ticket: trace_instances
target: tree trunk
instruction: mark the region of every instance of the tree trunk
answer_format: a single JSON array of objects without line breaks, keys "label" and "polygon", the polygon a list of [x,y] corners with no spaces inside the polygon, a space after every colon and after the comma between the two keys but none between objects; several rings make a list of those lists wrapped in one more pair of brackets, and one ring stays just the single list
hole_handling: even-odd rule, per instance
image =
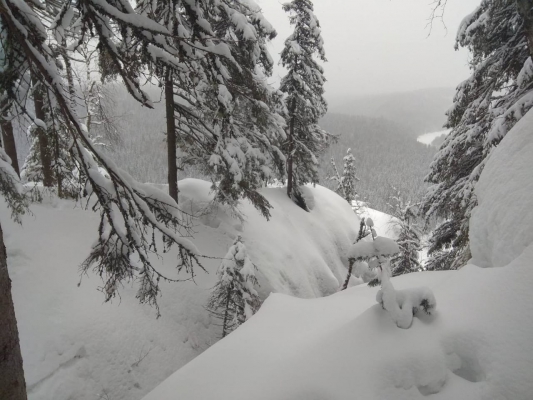
[{"label": "tree trunk", "polygon": [[342,290],[348,289],[347,288],[352,274],[354,263],[355,263],[355,259],[349,259],[349,264],[348,273],[344,283],[341,289]]},{"label": "tree trunk", "polygon": [[20,178],[20,172],[17,155],[17,151],[16,149],[13,128],[11,121],[2,118],[0,124],[2,131],[2,141],[3,147],[6,153],[11,159],[12,166]]},{"label": "tree trunk", "polygon": [[0,399],[4,400],[26,400],[27,398],[22,359],[20,348],[17,324],[11,292],[11,281],[8,273],[6,251],[3,239],[3,233],[0,225],[0,313],[1,317],[0,330]]},{"label": "tree trunk", "polygon": [[177,159],[176,148],[176,128],[174,116],[174,102],[173,89],[172,74],[168,71],[165,80],[165,97],[166,109],[167,131],[167,151],[168,173],[169,195],[178,203],[178,193],[177,172],[176,157]]},{"label": "tree trunk", "polygon": [[295,118],[294,114],[295,110],[295,99],[292,100],[291,109],[289,110],[291,118],[289,125],[288,149],[287,164],[287,194],[289,198],[292,198],[293,190],[293,161],[294,141],[294,126]]},{"label": "tree trunk", "polygon": [[533,60],[533,10],[532,12],[533,4],[533,0],[516,0],[518,11],[524,21],[524,26],[525,34],[527,39],[529,51],[530,56],[531,56]]},{"label": "tree trunk", "polygon": [[229,313],[229,308],[231,296],[231,286],[228,286],[227,292],[226,295],[226,301],[224,314],[223,323],[223,329],[222,338],[226,337],[229,333],[228,331]]},{"label": "tree trunk", "polygon": [[[43,177],[43,185],[46,187],[52,187],[53,183],[53,175],[51,165],[51,154],[47,131],[37,125],[37,130],[39,145]],[[36,80],[33,81],[37,86],[34,90],[34,96],[35,114],[37,118],[46,123],[45,98],[45,89],[43,85]]]}]

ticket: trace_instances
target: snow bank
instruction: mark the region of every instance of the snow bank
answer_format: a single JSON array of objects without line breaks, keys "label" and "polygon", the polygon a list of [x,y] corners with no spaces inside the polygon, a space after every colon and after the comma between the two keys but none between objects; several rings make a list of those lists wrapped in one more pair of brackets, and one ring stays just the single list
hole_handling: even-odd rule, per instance
[{"label": "snow bank", "polygon": [[493,151],[481,175],[476,191],[479,206],[474,209],[470,224],[470,240],[473,263],[483,267],[500,267],[506,265],[522,253],[533,241],[533,111],[524,116]]},{"label": "snow bank", "polygon": [[533,347],[530,342],[533,331],[533,302],[528,301],[533,280],[533,245],[508,267],[500,269],[483,269],[470,265],[458,271],[412,273],[391,279],[398,290],[427,285],[435,294],[440,306],[431,315],[419,314],[409,330],[399,329],[389,315],[375,300],[377,288],[358,286],[325,298],[306,300],[275,294],[269,297],[260,311],[243,326],[175,373],[147,396],[143,400],[267,400],[278,399],[307,400],[311,399],[324,400],[378,399],[383,400],[426,399],[429,394],[435,400],[480,399],[500,399],[529,400],[533,391]]},{"label": "snow bank", "polygon": [[[163,283],[160,303],[162,318],[155,320],[155,310],[138,304],[135,298],[136,289],[127,285],[121,291],[122,298],[114,299],[111,304],[103,304],[104,296],[96,290],[101,283],[98,277],[90,275],[83,278],[81,286],[78,268],[88,253],[97,232],[98,215],[82,209],[71,202],[54,200],[32,206],[33,215],[25,218],[21,227],[11,222],[5,205],[0,205],[0,216],[5,235],[26,376],[30,400],[53,400],[139,399],[172,373],[201,353],[219,339],[221,329],[204,308],[215,281],[220,260],[208,259],[201,260],[209,273],[197,272],[195,282]],[[237,235],[242,236],[252,262],[257,265],[261,296],[265,297],[272,291],[303,297],[317,297],[336,291],[345,277],[345,253],[355,237],[360,222],[345,201],[332,192],[319,186],[306,189],[307,195],[315,198],[312,213],[307,213],[291,202],[280,187],[264,189],[262,193],[274,206],[271,220],[267,223],[249,203],[241,204],[245,222],[232,217],[224,207],[204,208],[210,204],[209,183],[197,180],[180,181],[180,206],[193,213],[204,211],[194,222],[194,243],[202,254],[222,258]],[[168,275],[173,276],[176,253],[172,251],[159,258],[153,257],[152,263]]]}]

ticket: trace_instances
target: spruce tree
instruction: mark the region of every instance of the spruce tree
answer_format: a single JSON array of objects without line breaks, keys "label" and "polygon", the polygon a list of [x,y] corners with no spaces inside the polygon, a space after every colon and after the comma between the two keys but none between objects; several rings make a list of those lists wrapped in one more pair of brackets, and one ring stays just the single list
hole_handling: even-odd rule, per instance
[{"label": "spruce tree", "polygon": [[29,137],[31,141],[31,145],[20,174],[23,180],[42,183],[47,188],[56,187],[58,196],[62,198],[77,198],[81,190],[81,186],[78,165],[69,153],[69,138],[61,114],[55,105],[55,99],[52,93],[45,89],[42,94],[40,88],[34,88],[34,96],[39,99],[36,104],[40,103],[39,108],[40,118],[35,119],[29,129]]},{"label": "spruce tree", "polygon": [[283,173],[284,156],[278,146],[285,136],[282,118],[274,111],[280,97],[267,86],[265,78],[272,73],[272,61],[266,48],[266,43],[277,34],[256,5],[237,1],[227,1],[216,4],[206,0],[193,2],[140,1],[136,7],[141,13],[152,16],[166,26],[175,36],[164,39],[167,47],[142,49],[143,61],[160,80],[165,89],[169,176],[169,184],[173,194],[177,194],[176,145],[189,162],[196,164],[212,181],[216,199],[235,208],[242,197],[248,198],[265,216],[269,216],[269,203],[258,191],[265,181],[280,177]]},{"label": "spruce tree", "polygon": [[[472,210],[477,204],[474,189],[490,152],[522,116],[533,107],[533,62],[530,56],[532,50],[528,39],[531,35],[531,2],[526,0],[483,0],[478,8],[464,19],[457,34],[456,48],[463,47],[471,52],[471,76],[458,86],[453,106],[448,112],[447,127],[452,129],[433,161],[427,180],[431,185],[422,204],[421,211],[427,219],[437,217],[441,222],[432,235],[428,252],[431,258],[428,263],[429,268],[444,269],[455,269],[465,265],[470,258],[468,230]],[[528,4],[524,10],[523,2]]]},{"label": "spruce tree", "polygon": [[343,159],[343,171],[341,176],[332,157],[331,163],[333,166],[335,175],[329,178],[335,181],[337,185],[335,192],[344,198],[352,207],[357,213],[360,208],[358,200],[358,194],[356,188],[356,183],[360,179],[356,176],[355,159],[349,147]]},{"label": "spruce tree", "polygon": [[258,284],[255,274],[256,267],[251,261],[249,257],[245,246],[240,236],[235,241],[224,258],[217,272],[218,277],[218,281],[213,290],[207,306],[208,310],[216,317],[222,320],[222,337],[225,337],[257,312],[261,304],[261,301],[256,290]]},{"label": "spruce tree", "polygon": [[288,12],[290,23],[295,26],[293,33],[286,39],[284,48],[281,54],[281,63],[288,71],[281,81],[280,90],[286,94],[288,137],[284,150],[287,160],[287,193],[290,198],[295,198],[299,192],[297,188],[305,183],[318,183],[317,157],[327,143],[327,133],[318,126],[318,121],[327,112],[327,103],[323,97],[325,80],[322,67],[318,63],[315,58],[326,61],[319,23],[313,11],[313,3],[309,0],[294,0],[283,5],[284,11]]},{"label": "spruce tree", "polygon": [[412,205],[409,201],[405,202],[397,191],[397,195],[392,198],[393,204],[391,205],[392,211],[392,219],[391,223],[399,232],[396,242],[398,243],[400,249],[399,253],[392,257],[391,262],[391,268],[392,276],[413,272],[421,271],[422,267],[419,260],[419,253],[422,249],[421,242],[421,234],[416,223],[417,219],[417,205]]}]

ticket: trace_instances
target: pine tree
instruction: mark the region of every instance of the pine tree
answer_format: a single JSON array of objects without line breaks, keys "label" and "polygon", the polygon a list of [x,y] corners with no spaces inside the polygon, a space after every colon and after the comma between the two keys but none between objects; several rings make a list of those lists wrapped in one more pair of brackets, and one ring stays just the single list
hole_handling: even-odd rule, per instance
[{"label": "pine tree", "polygon": [[391,268],[392,276],[413,272],[421,271],[422,267],[419,260],[419,253],[422,249],[421,242],[421,235],[416,222],[417,218],[417,206],[404,201],[398,192],[392,199],[395,204],[391,205],[392,211],[392,219],[391,223],[400,231],[396,241],[399,245],[400,251],[397,255],[393,256],[391,260]]},{"label": "pine tree", "polygon": [[32,140],[30,148],[21,172],[22,179],[34,182],[41,182],[44,186],[49,188],[53,186],[57,187],[57,193],[60,198],[77,198],[81,190],[80,175],[78,165],[69,153],[69,140],[68,133],[65,128],[65,124],[58,109],[54,107],[55,101],[53,94],[46,90],[41,93],[41,89],[34,87],[34,96],[38,98],[40,118],[35,119],[29,129],[29,136]]},{"label": "pine tree", "polygon": [[288,71],[281,81],[280,90],[286,94],[288,135],[288,139],[284,149],[287,159],[287,193],[290,198],[294,198],[299,186],[308,183],[318,183],[317,157],[327,143],[328,134],[318,126],[318,120],[326,113],[327,104],[323,96],[324,91],[323,86],[325,81],[322,68],[315,59],[326,61],[319,22],[313,12],[313,3],[309,0],[294,0],[283,5],[283,9],[289,13],[290,24],[294,25],[294,32],[286,39],[284,48],[281,54],[281,63]]},{"label": "pine tree", "polygon": [[349,147],[346,154],[343,159],[343,172],[341,176],[332,157],[331,163],[333,166],[335,175],[329,179],[335,181],[337,185],[335,192],[344,198],[352,207],[357,214],[360,210],[360,205],[358,201],[358,194],[356,188],[356,183],[360,179],[356,176],[355,159]]},{"label": "pine tree", "polygon": [[258,284],[255,274],[256,267],[251,261],[249,257],[245,246],[240,236],[235,241],[224,258],[217,272],[219,279],[213,290],[207,306],[208,310],[218,318],[222,320],[222,337],[225,337],[257,312],[261,304],[261,301],[256,290]]},{"label": "pine tree", "polygon": [[3,99],[0,99],[0,126],[2,133],[2,146],[6,154],[11,160],[11,164],[17,175],[20,176],[20,170],[18,160],[18,155],[15,142],[12,120],[13,117],[10,111],[11,105],[6,95],[4,93]]},{"label": "pine tree", "polygon": [[[0,312],[2,319],[0,326],[0,347],[2,356],[0,364],[0,399],[26,400],[26,386],[23,369],[16,317],[11,292],[11,282],[7,265],[7,258],[2,227],[0,225]],[[0,194],[6,202],[12,213],[12,218],[20,224],[20,217],[27,211],[27,200],[18,179],[18,175],[11,165],[11,161],[2,148],[0,148]]]},{"label": "pine tree", "polygon": [[[151,47],[144,51],[143,60],[159,78],[165,90],[169,176],[169,184],[173,193],[177,193],[176,156],[176,145],[189,162],[196,164],[212,181],[216,199],[235,208],[242,197],[248,198],[265,216],[269,216],[269,203],[257,190],[268,180],[280,177],[283,173],[284,157],[278,145],[285,137],[282,119],[274,110],[280,97],[268,87],[264,78],[272,73],[272,61],[266,48],[267,41],[276,36],[275,29],[265,20],[256,4],[237,1],[226,1],[216,4],[206,0],[193,2],[139,1],[137,7],[139,11],[160,21],[176,36],[166,39],[166,46],[162,49]],[[177,48],[169,51],[170,46]]]},{"label": "pine tree", "polygon": [[[474,189],[490,152],[522,116],[533,107],[533,62],[530,55],[532,51],[528,41],[533,31],[531,27],[531,3],[527,0],[483,0],[478,8],[462,22],[457,35],[456,48],[465,47],[472,53],[471,76],[458,86],[453,106],[448,112],[448,121],[446,126],[452,129],[433,161],[427,181],[432,184],[424,199],[421,210],[426,219],[437,217],[442,221],[432,235],[428,252],[431,257],[429,264],[431,268],[446,269],[455,269],[464,265],[470,258],[468,230],[472,210],[477,204]],[[524,8],[524,2],[530,5]]]}]

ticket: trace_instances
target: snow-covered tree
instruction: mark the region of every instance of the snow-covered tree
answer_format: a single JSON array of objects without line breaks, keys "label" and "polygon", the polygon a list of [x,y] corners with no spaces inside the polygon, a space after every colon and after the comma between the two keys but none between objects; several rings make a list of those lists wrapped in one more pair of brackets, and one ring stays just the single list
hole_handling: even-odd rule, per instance
[{"label": "snow-covered tree", "polygon": [[343,159],[343,171],[341,176],[336,166],[334,159],[332,157],[331,163],[334,169],[335,175],[329,179],[335,181],[336,185],[335,192],[344,198],[352,207],[357,214],[360,210],[360,204],[358,201],[358,194],[356,188],[356,183],[359,179],[356,174],[355,159],[349,147]]},{"label": "snow-covered tree", "polygon": [[419,259],[419,253],[422,249],[421,242],[421,235],[417,224],[418,212],[416,204],[412,205],[409,201],[405,202],[398,191],[397,195],[392,197],[392,216],[391,223],[399,233],[396,241],[401,251],[391,259],[391,266],[392,276],[423,270]]},{"label": "snow-covered tree", "polygon": [[15,142],[12,120],[13,116],[11,112],[12,104],[9,100],[5,92],[0,98],[0,128],[2,132],[2,146],[7,156],[11,159],[11,164],[17,175],[20,176],[20,170],[18,160],[18,154]]},{"label": "snow-covered tree", "polygon": [[55,187],[60,198],[77,198],[81,190],[79,169],[76,161],[69,153],[69,143],[70,139],[60,112],[55,105],[55,98],[48,90],[41,94],[41,89],[38,87],[33,90],[34,101],[35,105],[42,101],[38,108],[40,112],[36,112],[36,118],[31,125],[28,132],[28,137],[32,142],[21,171],[21,178],[26,181],[39,182],[48,188]]},{"label": "snow-covered tree", "polygon": [[377,236],[374,226],[373,221],[369,218],[366,223],[372,235],[372,241],[358,241],[352,246],[348,257],[351,263],[357,262],[366,263],[369,269],[374,271],[376,278],[369,282],[369,286],[373,286],[382,285],[376,296],[376,300],[391,317],[398,327],[406,329],[410,327],[414,316],[421,310],[429,314],[436,306],[436,300],[431,290],[425,287],[402,290],[396,290],[389,279],[392,275],[390,266],[391,258],[400,253],[400,247],[393,239]]},{"label": "snow-covered tree", "polygon": [[[284,120],[272,110],[279,97],[266,83],[265,77],[272,72],[272,61],[266,48],[266,43],[276,35],[275,31],[262,14],[258,6],[253,3],[230,0],[215,3],[205,0],[192,2],[140,1],[136,7],[142,14],[151,15],[176,35],[165,38],[165,45],[177,48],[175,52],[150,48],[142,52],[143,60],[160,80],[165,92],[169,175],[168,179],[172,196],[177,195],[176,148],[191,162],[199,166],[207,176],[211,177],[217,200],[235,207],[242,197],[247,198],[268,218],[270,205],[257,190],[267,180],[280,177],[283,173],[284,156],[278,146],[285,137],[283,129]],[[178,36],[182,36],[188,40],[181,40]]]},{"label": "snow-covered tree", "polygon": [[[370,217],[366,219],[361,217],[359,230],[357,238],[355,243],[357,243],[366,237],[371,234],[371,230],[373,226],[373,221]],[[354,266],[356,261],[354,257],[349,260],[349,265],[347,275],[345,280],[340,290],[344,290],[348,287],[350,279],[352,275]]]},{"label": "snow-covered tree", "polygon": [[293,33],[286,39],[284,48],[281,54],[281,64],[287,69],[287,73],[281,80],[280,90],[286,94],[288,134],[288,139],[284,149],[287,159],[287,193],[289,197],[294,198],[299,186],[308,183],[318,183],[317,157],[327,143],[327,133],[318,126],[318,120],[326,113],[327,104],[323,96],[324,91],[323,86],[325,81],[322,68],[315,58],[326,61],[319,23],[313,11],[313,3],[309,0],[293,0],[283,5],[283,9],[289,13],[289,19],[294,28]]},{"label": "snow-covered tree", "polygon": [[430,314],[436,307],[436,300],[432,290],[426,287],[421,287],[402,290],[396,290],[390,280],[392,274],[390,270],[390,263],[381,263],[378,269],[378,277],[381,287],[376,296],[376,300],[389,315],[399,328],[407,329],[411,327],[413,321],[413,317],[420,311]]},{"label": "snow-covered tree", "polygon": [[256,290],[258,284],[255,274],[255,266],[250,259],[245,246],[240,236],[235,241],[224,258],[217,272],[218,277],[218,281],[213,290],[207,306],[208,310],[214,315],[222,321],[222,337],[225,337],[257,312],[261,304],[261,301]]},{"label": "snow-covered tree", "polygon": [[427,179],[432,185],[425,196],[421,209],[426,218],[437,217],[442,221],[430,238],[429,256],[437,259],[428,261],[431,266],[440,269],[456,269],[465,264],[470,257],[468,230],[471,212],[476,205],[474,189],[490,152],[522,116],[533,107],[533,62],[531,58],[532,49],[529,38],[533,37],[531,4],[530,0],[482,0],[480,6],[463,20],[457,35],[456,47],[466,47],[471,53],[471,76],[458,86],[453,106],[448,112],[447,126],[452,129],[436,156]]},{"label": "snow-covered tree", "polygon": [[72,69],[73,81],[77,82],[79,93],[73,97],[79,97],[79,102],[83,109],[81,116],[87,128],[89,134],[89,138],[96,144],[107,146],[118,145],[121,140],[121,135],[120,122],[121,116],[117,115],[113,89],[115,88],[116,82],[109,77],[103,82],[102,81],[99,69],[99,55],[98,50],[93,43],[89,42],[78,47],[77,56],[82,62],[75,65]]}]

